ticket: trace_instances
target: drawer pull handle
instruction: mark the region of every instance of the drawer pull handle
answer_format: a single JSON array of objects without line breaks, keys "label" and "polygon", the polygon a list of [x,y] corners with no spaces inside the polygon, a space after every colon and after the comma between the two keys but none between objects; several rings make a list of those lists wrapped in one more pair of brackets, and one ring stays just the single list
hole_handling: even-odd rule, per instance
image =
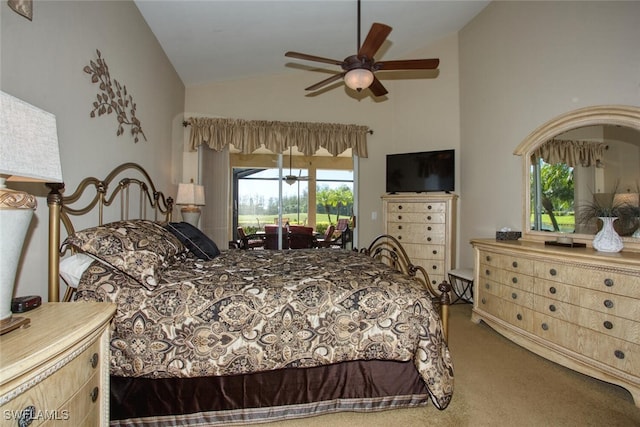
[{"label": "drawer pull handle", "polygon": [[610,330],[614,327],[613,326],[612,322],[608,321],[605,321],[603,324],[606,329]]},{"label": "drawer pull handle", "polygon": [[433,238],[429,237],[428,236],[427,241],[431,242],[433,240],[431,239]]},{"label": "drawer pull handle", "polygon": [[490,270],[488,269],[485,270],[485,275],[489,276],[490,274]]},{"label": "drawer pull handle", "polygon": [[614,281],[612,279],[608,278],[604,280],[604,282],[605,286],[610,287],[612,287],[614,285]]},{"label": "drawer pull handle", "polygon": [[400,235],[396,238],[398,238],[398,240],[402,240],[402,236]]},{"label": "drawer pull handle", "polygon": [[18,427],[27,427],[32,423],[36,416],[36,410],[35,406],[27,406],[21,411],[18,420]]},{"label": "drawer pull handle", "polygon": [[555,312],[556,310],[556,309],[555,305],[551,304],[549,307],[549,309],[551,312]]},{"label": "drawer pull handle", "polygon": [[484,258],[486,258],[486,261],[489,261],[487,262],[491,261],[491,256],[488,255]]},{"label": "drawer pull handle", "polygon": [[437,250],[433,250],[432,252],[435,256],[438,252]]},{"label": "drawer pull handle", "polygon": [[399,215],[398,218],[400,220],[402,220],[402,215]]},{"label": "drawer pull handle", "polygon": [[614,353],[615,357],[619,359],[624,359],[625,357],[625,356],[624,352],[620,350],[616,350]]},{"label": "drawer pull handle", "polygon": [[517,261],[513,261],[512,263],[512,267],[516,268],[518,267],[518,263]]},{"label": "drawer pull handle", "polygon": [[427,228],[428,231],[431,231],[432,229],[431,225],[430,227],[429,225]]},{"label": "drawer pull handle", "polygon": [[432,218],[429,214],[429,216],[427,216],[427,218],[429,221],[433,219]]},{"label": "drawer pull handle", "polygon": [[490,289],[490,287],[491,287],[489,283],[486,283],[485,286],[486,289]]},{"label": "drawer pull handle", "polygon": [[437,265],[433,265],[432,268],[433,270],[437,270],[438,266],[437,268]]},{"label": "drawer pull handle", "polygon": [[432,209],[432,205],[428,205],[427,208],[427,209],[431,210]]},{"label": "drawer pull handle", "polygon": [[518,282],[518,281],[517,277],[513,277],[512,279],[512,283],[517,284]]},{"label": "drawer pull handle", "polygon": [[517,317],[518,320],[522,320],[522,316],[519,312],[516,317]]},{"label": "drawer pull handle", "polygon": [[556,270],[552,268],[552,269],[549,270],[549,272],[551,276],[555,276],[557,275],[557,271]]},{"label": "drawer pull handle", "polygon": [[604,301],[604,306],[607,308],[613,308],[614,304],[613,301],[607,299],[607,300]]},{"label": "drawer pull handle", "polygon": [[511,294],[512,299],[517,299],[518,296],[517,293],[515,293],[515,292]]},{"label": "drawer pull handle", "polygon": [[481,302],[484,304],[486,304],[486,299],[484,298],[482,298]]},{"label": "drawer pull handle", "polygon": [[96,402],[97,398],[98,400],[99,393],[99,389],[98,387],[94,387],[91,392],[90,394],[91,400],[92,402]]},{"label": "drawer pull handle", "polygon": [[402,225],[399,225],[398,228],[400,230],[402,230]]},{"label": "drawer pull handle", "polygon": [[544,331],[547,331],[549,328],[547,324],[546,323],[542,323],[542,325],[541,326]]},{"label": "drawer pull handle", "polygon": [[555,287],[551,287],[550,286],[549,291],[551,294],[555,294],[557,291]]},{"label": "drawer pull handle", "polygon": [[401,206],[400,204],[398,207],[399,210],[402,210],[403,208],[402,204]]},{"label": "drawer pull handle", "polygon": [[91,358],[91,365],[94,369],[98,366],[99,358],[98,354],[96,353],[94,353]]}]

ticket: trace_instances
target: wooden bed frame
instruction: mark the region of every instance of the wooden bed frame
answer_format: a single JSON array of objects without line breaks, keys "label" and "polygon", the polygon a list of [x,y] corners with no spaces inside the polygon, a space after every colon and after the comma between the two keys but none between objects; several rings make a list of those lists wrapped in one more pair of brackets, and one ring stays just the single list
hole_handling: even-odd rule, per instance
[{"label": "wooden bed frame", "polygon": [[[63,197],[64,184],[48,184],[51,190],[48,196],[49,216],[49,260],[48,281],[49,301],[59,301],[60,291],[59,262],[69,248],[61,248],[62,230],[67,236],[77,231],[70,219],[97,211],[97,221],[92,221],[89,227],[117,220],[138,219],[150,219],[167,223],[172,220],[173,200],[157,190],[147,172],[140,166],[134,163],[126,163],[116,167],[104,180],[85,178],[71,195]],[[426,287],[433,296],[434,303],[439,306],[444,340],[448,338],[448,310],[450,302],[450,285],[444,282],[438,286],[438,291],[432,288],[427,272],[421,267],[413,265],[399,242],[391,236],[378,236],[368,247],[359,250],[412,277]],[[136,413],[155,410],[144,406],[154,399],[144,399],[145,394],[152,388],[157,395],[170,399],[174,392],[163,383],[147,378],[129,378],[111,377],[112,414],[116,420],[128,418],[130,411]],[[382,384],[398,384],[406,381],[397,381],[398,376],[409,379],[399,398],[412,399],[423,392],[415,391],[424,387],[417,374],[404,374],[412,362],[396,366],[384,365],[385,361],[380,361],[384,366],[375,369],[387,376],[376,379]],[[274,384],[278,381],[289,381],[297,375],[304,375],[295,381],[306,381],[308,376],[312,376],[313,369],[298,374],[296,369],[291,370],[286,378],[280,378],[277,372],[258,373],[241,380],[255,388],[266,382]],[[362,372],[361,362],[347,362],[343,364],[332,365],[327,371],[318,371],[319,378],[326,379],[329,371],[329,377],[347,381],[352,372]],[[219,377],[220,384],[201,382],[208,378],[194,378],[185,386],[191,390],[209,390],[218,386],[224,391],[225,377]],[[120,218],[112,219],[105,216],[104,208],[120,204]],[[68,287],[62,301],[72,301],[73,289]],[[406,405],[412,406],[424,404],[411,399]],[[338,402],[344,401],[339,396],[335,396]],[[80,204],[80,208],[73,208],[74,204]],[[373,397],[382,401],[386,397]]]}]

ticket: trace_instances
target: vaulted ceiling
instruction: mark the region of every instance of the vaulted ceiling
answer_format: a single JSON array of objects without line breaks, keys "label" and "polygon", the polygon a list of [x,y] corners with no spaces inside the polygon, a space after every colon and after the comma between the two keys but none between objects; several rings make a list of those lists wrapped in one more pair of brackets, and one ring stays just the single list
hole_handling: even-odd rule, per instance
[{"label": "vaulted ceiling", "polygon": [[[302,69],[318,68],[339,71],[337,67],[285,58],[284,53],[289,50],[340,60],[357,52],[357,0],[233,0],[135,0],[136,5],[163,48],[182,80],[187,87],[206,83],[274,74],[298,72]],[[380,22],[391,26],[393,30],[376,56],[376,60],[404,59],[413,51],[459,31],[490,2],[482,0],[463,1],[459,0],[436,1],[432,0],[361,0],[361,40],[363,41],[373,22]]]}]

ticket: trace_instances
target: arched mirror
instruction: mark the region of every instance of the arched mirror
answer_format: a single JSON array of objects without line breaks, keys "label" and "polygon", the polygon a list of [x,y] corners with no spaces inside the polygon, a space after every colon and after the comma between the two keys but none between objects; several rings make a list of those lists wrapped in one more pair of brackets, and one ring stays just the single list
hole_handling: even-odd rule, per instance
[{"label": "arched mirror", "polygon": [[[614,203],[638,206],[640,189],[640,108],[628,106],[596,106],[579,109],[554,118],[531,133],[516,149],[514,154],[522,156],[523,170],[523,239],[547,241],[569,236],[575,241],[590,244],[598,228],[597,221],[584,221],[585,212],[593,203],[608,200]],[[616,226],[623,239],[626,250],[640,250],[640,238],[632,237],[639,226],[636,218],[619,222]]]}]

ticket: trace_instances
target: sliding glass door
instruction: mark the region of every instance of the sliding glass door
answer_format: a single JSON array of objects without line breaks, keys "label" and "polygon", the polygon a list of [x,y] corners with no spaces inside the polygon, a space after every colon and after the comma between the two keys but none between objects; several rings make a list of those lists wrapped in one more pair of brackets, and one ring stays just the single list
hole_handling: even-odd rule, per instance
[{"label": "sliding glass door", "polygon": [[353,158],[347,154],[337,157],[296,155],[294,151],[292,156],[263,154],[252,155],[230,154],[230,161],[232,174],[233,214],[233,230],[240,226],[248,233],[261,232],[267,224],[301,225],[313,228],[316,233],[321,234],[331,225],[336,225],[339,219],[349,219],[355,210]]}]

